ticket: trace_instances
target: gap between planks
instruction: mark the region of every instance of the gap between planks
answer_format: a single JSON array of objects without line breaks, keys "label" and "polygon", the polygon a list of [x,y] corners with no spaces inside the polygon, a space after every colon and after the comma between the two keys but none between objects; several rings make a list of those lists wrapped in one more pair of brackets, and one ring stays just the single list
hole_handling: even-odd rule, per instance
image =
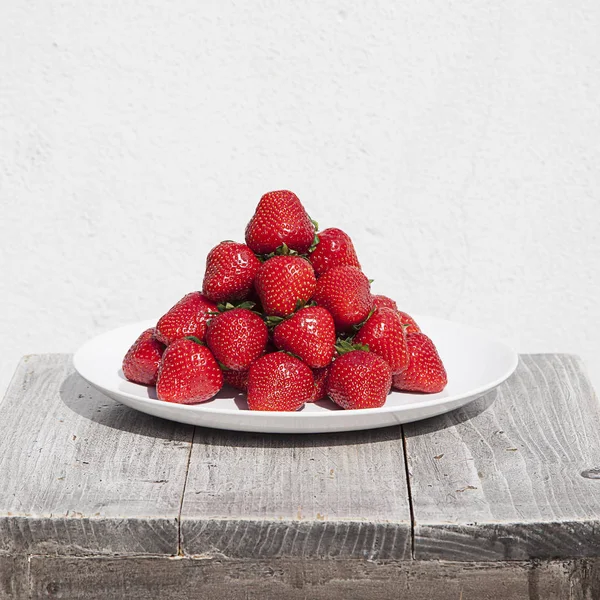
[{"label": "gap between planks", "polygon": [[404,466],[405,468],[407,493],[410,517],[411,554],[412,561],[415,559],[415,519],[411,486],[411,475],[408,460],[407,445],[404,427],[404,425],[400,425],[402,444]]},{"label": "gap between planks", "polygon": [[185,556],[183,551],[182,544],[181,526],[182,520],[182,512],[189,473],[191,460],[195,437],[196,428],[195,424],[193,427],[190,446],[188,455],[184,480],[182,490],[181,498],[178,515],[178,529],[177,552],[177,556],[181,557]]}]

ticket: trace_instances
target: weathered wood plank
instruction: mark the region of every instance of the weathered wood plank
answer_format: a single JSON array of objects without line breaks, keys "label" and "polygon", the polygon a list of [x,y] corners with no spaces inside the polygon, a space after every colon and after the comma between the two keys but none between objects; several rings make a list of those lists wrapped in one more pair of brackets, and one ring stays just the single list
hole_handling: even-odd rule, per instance
[{"label": "weathered wood plank", "polygon": [[69,356],[60,355],[27,356],[22,362],[2,404],[0,470],[0,552],[9,553],[78,554],[176,554],[178,547],[178,517],[190,450],[193,428],[158,419],[132,411],[95,391],[73,372]]},{"label": "weathered wood plank", "polygon": [[182,549],[189,555],[225,556],[231,558],[258,558],[296,556],[333,558],[401,559],[410,556],[410,519],[401,433],[399,426],[380,430],[328,435],[268,435],[213,431],[201,428],[196,431],[181,516]]},{"label": "weathered wood plank", "polygon": [[118,559],[53,558],[33,557],[31,561],[32,600],[46,598],[68,598],[72,600],[141,600],[158,596],[176,600],[282,600],[362,600],[369,598],[389,600],[592,600],[598,597],[590,595],[594,583],[589,579],[584,582],[578,573],[583,568],[575,562],[558,562],[538,565],[518,562],[480,563],[439,563],[435,561],[404,561],[379,564],[360,560],[330,560],[280,559],[256,561],[243,560],[142,558]]},{"label": "weathered wood plank", "polygon": [[581,473],[600,466],[600,407],[580,360],[574,356],[554,355],[523,356],[515,375],[495,392],[453,413],[404,426],[414,515],[414,539],[415,557],[454,560],[484,560],[600,556],[600,479],[584,478]]},{"label": "weathered wood plank", "polygon": [[28,569],[28,561],[26,556],[6,556],[0,555],[0,600],[19,600],[29,598]]}]

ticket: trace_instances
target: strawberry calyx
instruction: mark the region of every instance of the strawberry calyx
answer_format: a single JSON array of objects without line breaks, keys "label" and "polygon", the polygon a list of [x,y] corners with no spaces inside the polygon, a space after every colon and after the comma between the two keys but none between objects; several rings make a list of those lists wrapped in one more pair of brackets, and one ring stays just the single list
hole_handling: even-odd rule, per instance
[{"label": "strawberry calyx", "polygon": [[319,241],[319,237],[315,234],[313,241],[311,246],[306,253],[301,253],[289,247],[285,242],[279,246],[276,250],[270,253],[266,254],[255,254],[259,261],[264,263],[269,259],[278,256],[296,256],[304,259],[308,261],[308,255],[313,252],[317,245]]},{"label": "strawberry calyx", "polygon": [[374,313],[376,311],[376,307],[373,307],[370,311],[366,318],[361,322],[357,324],[352,326],[352,329],[356,332],[358,332],[367,322]]},{"label": "strawberry calyx", "polygon": [[205,343],[197,337],[195,336],[187,336],[183,339],[186,339],[194,342],[199,345],[204,346],[205,346]]},{"label": "strawberry calyx", "polygon": [[284,354],[286,354],[299,360],[302,360],[298,355],[286,350],[280,350],[277,352]]},{"label": "strawberry calyx", "polygon": [[217,362],[219,366],[222,371],[231,371],[231,369],[223,364],[223,363],[217,360]]},{"label": "strawberry calyx", "polygon": [[313,219],[309,217],[310,220],[313,225],[315,230],[315,234],[312,243],[307,252],[309,254],[310,254],[315,251],[316,248],[320,241],[320,239],[317,233],[319,229],[319,225],[318,222]]},{"label": "strawberry calyx", "polygon": [[215,316],[221,313],[229,311],[238,308],[242,308],[250,310],[253,312],[257,312],[252,310],[256,305],[256,303],[251,301],[243,301],[235,303],[229,302],[217,304],[217,311],[212,311],[208,314]]},{"label": "strawberry calyx", "polygon": [[316,302],[312,300],[305,302],[300,299],[298,299],[295,306],[294,311],[290,314],[286,316],[266,315],[262,315],[265,322],[270,329],[275,327],[284,321],[291,319],[298,311],[304,308],[314,307],[317,306]]},{"label": "strawberry calyx", "polygon": [[264,319],[266,323],[269,328],[273,328],[289,318],[289,316],[287,317],[281,317],[273,315],[269,315],[264,318]]},{"label": "strawberry calyx", "polygon": [[370,350],[369,345],[365,344],[354,343],[351,337],[347,339],[338,338],[338,339],[335,345],[335,348],[338,354],[342,355],[352,351],[359,350],[369,352]]},{"label": "strawberry calyx", "polygon": [[262,255],[258,255],[263,262],[275,256],[301,256],[296,250],[292,249],[284,242],[272,252],[267,254]]}]

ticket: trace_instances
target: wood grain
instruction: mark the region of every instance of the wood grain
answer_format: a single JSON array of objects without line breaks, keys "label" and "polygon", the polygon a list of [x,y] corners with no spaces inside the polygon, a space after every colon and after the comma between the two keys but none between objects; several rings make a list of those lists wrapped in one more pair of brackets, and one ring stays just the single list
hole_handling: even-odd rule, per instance
[{"label": "wood grain", "polygon": [[28,598],[29,591],[28,578],[28,561],[26,556],[6,556],[0,555],[0,600],[11,600],[23,598]]},{"label": "wood grain", "polygon": [[178,517],[192,438],[193,428],[154,418],[128,409],[92,389],[73,371],[69,357],[62,355],[43,355],[24,358],[2,404],[0,470],[0,553],[76,554],[176,554],[178,549]]},{"label": "wood grain", "polygon": [[275,559],[256,561],[243,560],[143,558],[117,559],[45,558],[33,557],[31,563],[32,600],[52,598],[67,598],[71,600],[140,600],[159,596],[175,600],[308,600],[364,600],[370,598],[381,600],[597,600],[598,596],[590,596],[598,584],[581,578],[580,572],[584,569],[591,573],[591,567],[573,561],[537,564],[514,561],[493,563],[453,563],[430,561],[393,561],[382,564],[360,560],[341,560]]},{"label": "wood grain", "polygon": [[404,426],[414,518],[414,549],[416,559],[483,560],[600,556],[600,480],[583,478],[582,472],[600,466],[600,407],[579,358],[562,355],[522,356],[517,372],[495,392],[453,413]]},{"label": "wood grain", "polygon": [[182,548],[186,554],[237,558],[298,557],[400,559],[410,556],[410,516],[400,427],[379,430],[327,435],[269,435],[222,432],[200,428],[196,430],[181,518]]}]

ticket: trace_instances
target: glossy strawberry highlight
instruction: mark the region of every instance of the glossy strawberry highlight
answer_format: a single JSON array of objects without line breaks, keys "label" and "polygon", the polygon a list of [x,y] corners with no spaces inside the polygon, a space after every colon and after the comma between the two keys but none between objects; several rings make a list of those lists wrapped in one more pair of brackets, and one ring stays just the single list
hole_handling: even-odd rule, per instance
[{"label": "glossy strawberry highlight", "polygon": [[154,338],[154,328],[150,328],[142,333],[127,352],[122,364],[123,373],[128,380],[143,385],[153,385],[156,383],[160,362],[166,346]]},{"label": "glossy strawberry highlight", "polygon": [[177,340],[190,336],[194,336],[201,340],[204,339],[207,324],[212,312],[217,310],[217,305],[210,301],[199,292],[193,292],[186,295],[165,314],[158,321],[155,332],[155,337],[161,342],[168,345]]},{"label": "glossy strawberry highlight", "polygon": [[275,327],[273,338],[277,348],[287,351],[297,356],[313,369],[324,367],[330,363],[334,355],[336,338],[335,324],[331,315],[327,310],[321,307],[306,307],[293,314],[289,319],[285,320]]},{"label": "glossy strawberry highlight", "polygon": [[245,308],[236,308],[224,312],[216,316],[209,322],[206,337],[207,345],[217,359],[225,368],[235,371],[244,371],[248,370],[253,361],[263,354],[268,340],[268,331],[266,325],[260,316]]},{"label": "glossy strawberry highlight", "polygon": [[297,410],[314,397],[314,379],[311,369],[299,359],[282,352],[277,352],[265,355],[254,362],[249,371],[247,399],[250,410],[273,411],[293,411]]},{"label": "glossy strawberry highlight", "polygon": [[261,263],[247,245],[225,240],[210,251],[207,260],[202,292],[207,299],[215,303],[234,302],[246,299],[253,288],[254,279]]},{"label": "glossy strawberry highlight", "polygon": [[183,404],[196,404],[208,400],[217,394],[223,385],[223,377],[221,369],[209,349],[193,340],[185,338],[173,342],[165,351],[159,369],[156,389],[158,398],[164,401]]},{"label": "glossy strawberry highlight", "polygon": [[246,228],[245,237],[247,245],[257,254],[267,254],[273,252],[284,243],[290,248],[301,254],[306,253],[313,243],[315,235],[315,227],[298,198],[293,192],[286,190],[268,192],[261,199],[254,214]]}]

